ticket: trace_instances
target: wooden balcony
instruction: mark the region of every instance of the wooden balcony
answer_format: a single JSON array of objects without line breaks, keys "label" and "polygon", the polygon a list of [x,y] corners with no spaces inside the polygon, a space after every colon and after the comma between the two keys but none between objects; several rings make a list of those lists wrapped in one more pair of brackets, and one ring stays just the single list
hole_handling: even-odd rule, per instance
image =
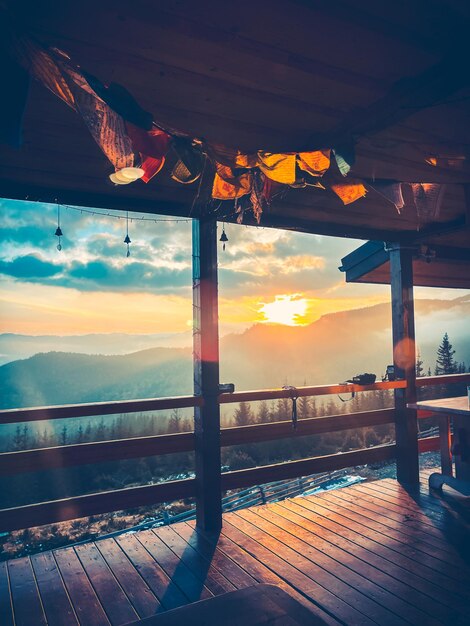
[{"label": "wooden balcony", "polygon": [[205,598],[261,582],[277,584],[322,616],[328,624],[396,625],[401,624],[467,624],[470,607],[470,566],[468,545],[465,541],[466,525],[470,519],[470,511],[463,501],[430,496],[427,486],[428,470],[421,473],[421,489],[407,491],[394,480],[379,480],[307,497],[301,497],[224,514],[222,531],[215,539],[196,530],[192,522],[131,533],[9,561],[0,565],[0,615],[2,626],[29,626],[120,625]]}]

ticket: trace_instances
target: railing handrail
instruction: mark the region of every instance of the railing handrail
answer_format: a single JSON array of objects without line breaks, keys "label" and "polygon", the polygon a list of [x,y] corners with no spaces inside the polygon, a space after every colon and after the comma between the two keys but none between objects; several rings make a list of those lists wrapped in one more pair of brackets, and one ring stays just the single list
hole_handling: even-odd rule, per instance
[{"label": "railing handrail", "polygon": [[416,378],[416,386],[421,387],[437,385],[442,385],[458,383],[466,382],[470,382],[470,372],[467,373],[451,374],[431,376],[432,377],[420,377]]},{"label": "railing handrail", "polygon": [[[202,396],[183,396],[128,400],[122,400],[103,402],[7,409],[0,410],[0,425],[22,422],[73,418],[142,412],[157,410],[199,407],[204,405],[204,400]],[[299,397],[328,395],[344,393],[406,388],[406,381],[399,380],[391,382],[380,382],[368,385],[343,384],[295,387],[295,395]],[[283,388],[243,391],[227,394],[220,394],[219,399],[220,404],[236,403],[244,401],[257,401],[288,398],[292,398],[292,390]]]},{"label": "railing handrail", "polygon": [[6,424],[33,421],[74,418],[143,412],[154,410],[159,410],[185,408],[190,408],[203,405],[204,401],[202,396],[190,395],[192,396],[182,396],[116,401],[48,406],[28,408],[20,408],[0,410],[0,424]]},{"label": "railing handrail", "polygon": [[[191,395],[187,396],[166,397],[64,405],[55,405],[39,407],[4,409],[0,410],[0,424],[8,424],[21,422],[123,414],[159,410],[198,407],[204,404],[203,396]],[[352,392],[362,392],[406,388],[406,381],[402,380],[379,382],[370,385],[340,384],[295,387],[295,395],[299,397],[330,395]],[[292,390],[283,388],[241,391],[230,394],[221,394],[218,399],[220,404],[281,399],[292,397]],[[470,373],[455,374],[416,378],[416,385],[419,387],[450,384],[470,381]]]},{"label": "railing handrail", "polygon": [[[368,385],[360,385],[347,383],[337,384],[294,387],[296,397],[335,395],[343,393],[357,392],[406,388],[407,385],[405,380],[379,382]],[[235,392],[231,394],[224,394],[219,397],[220,404],[279,399],[291,398],[293,393],[292,389],[286,388],[276,388],[264,390],[254,390]]]}]

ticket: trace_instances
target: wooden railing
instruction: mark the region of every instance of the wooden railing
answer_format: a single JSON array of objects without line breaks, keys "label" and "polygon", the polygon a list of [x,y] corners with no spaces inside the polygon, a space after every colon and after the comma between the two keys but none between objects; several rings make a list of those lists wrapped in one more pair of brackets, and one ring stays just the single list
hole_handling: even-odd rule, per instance
[{"label": "wooden railing", "polygon": [[[0,531],[8,531],[108,512],[195,496],[195,479],[191,478],[73,497],[0,510]],[[5,453],[0,453],[0,476],[87,464],[194,451],[194,434],[189,432],[110,441],[77,444]],[[355,428],[394,423],[395,409],[378,410],[299,420],[297,430],[293,431],[289,421],[260,424],[221,429],[221,446],[229,446],[334,432]],[[388,444],[355,451],[323,456],[222,473],[223,490],[238,488],[315,473],[388,460],[395,457],[395,444]],[[203,406],[203,398],[198,396],[176,397],[8,410],[0,411],[0,424],[82,417],[87,416],[125,414],[145,411]],[[363,386],[355,385],[333,385],[296,388],[295,394],[299,397],[406,388],[405,380]],[[292,393],[289,389],[271,389],[269,390],[238,392],[219,396],[219,404],[290,398]],[[419,379],[419,386],[467,381],[467,374],[449,377]],[[437,437],[419,444],[422,450],[433,449]]]}]

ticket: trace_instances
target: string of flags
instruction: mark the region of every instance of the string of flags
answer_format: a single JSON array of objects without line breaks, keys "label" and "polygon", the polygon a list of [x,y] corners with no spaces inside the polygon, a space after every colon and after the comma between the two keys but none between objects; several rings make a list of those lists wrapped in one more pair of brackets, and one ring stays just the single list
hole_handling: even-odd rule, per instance
[{"label": "string of flags", "polygon": [[277,194],[288,188],[315,187],[322,190],[328,189],[335,193],[345,205],[355,202],[373,190],[392,203],[399,213],[404,205],[403,186],[408,184],[419,219],[428,221],[437,217],[446,185],[420,183],[366,182],[348,176],[355,159],[354,144],[322,148],[310,151],[275,153],[264,150],[248,153],[188,136],[179,130],[164,127],[154,120],[151,114],[143,109],[123,86],[113,83],[106,85],[93,75],[77,66],[66,53],[56,48],[46,48],[26,36],[10,33],[9,46],[20,80],[11,82],[19,88],[14,97],[18,100],[26,99],[27,91],[24,87],[25,70],[79,114],[93,137],[114,168],[109,175],[110,182],[118,186],[132,184],[139,180],[147,184],[161,171],[167,161],[172,162],[171,178],[181,184],[191,184],[201,178],[207,159],[213,164],[214,172],[211,195],[214,200],[235,202],[237,222],[242,223],[245,212],[250,209],[259,225],[263,213]]}]

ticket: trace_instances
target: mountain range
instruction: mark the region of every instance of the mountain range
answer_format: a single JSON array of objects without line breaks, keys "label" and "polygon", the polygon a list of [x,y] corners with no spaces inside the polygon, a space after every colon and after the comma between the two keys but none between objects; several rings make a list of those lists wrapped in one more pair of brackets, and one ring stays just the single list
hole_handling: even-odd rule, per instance
[{"label": "mountain range", "polygon": [[[275,387],[284,385],[323,384],[340,382],[362,372],[371,372],[381,376],[392,359],[391,323],[390,304],[379,305],[325,315],[308,326],[293,327],[260,323],[239,334],[226,335],[220,342],[221,382],[233,382],[238,390]],[[22,407],[190,394],[192,390],[191,347],[156,347],[124,354],[85,354],[56,350],[40,352],[48,344],[49,338],[19,336],[18,344],[31,350],[39,349],[38,354],[4,364],[0,368],[2,387],[0,394],[0,408]],[[470,295],[452,300],[416,300],[417,341],[425,369],[434,369],[437,348],[446,331],[456,351],[456,361],[470,363]],[[112,350],[112,339],[122,342],[114,351],[132,343],[136,336],[126,336],[124,344],[121,336],[85,336],[80,351],[101,349],[107,341]],[[1,335],[0,347],[8,341],[14,346],[17,335]],[[150,342],[158,341],[158,335],[147,337]],[[62,345],[69,345],[71,337],[63,339]],[[171,337],[165,336],[165,341],[172,341]]]}]

